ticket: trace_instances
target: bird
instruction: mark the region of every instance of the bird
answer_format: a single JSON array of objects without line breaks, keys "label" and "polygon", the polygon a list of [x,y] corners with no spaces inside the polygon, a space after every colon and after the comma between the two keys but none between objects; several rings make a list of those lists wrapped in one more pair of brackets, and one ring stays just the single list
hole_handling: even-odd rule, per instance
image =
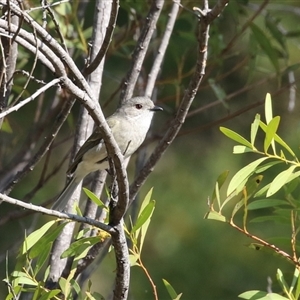
[{"label": "bird", "polygon": [[[124,158],[130,157],[140,146],[144,140],[150,127],[154,112],[163,110],[160,106],[156,106],[150,98],[143,96],[131,98],[123,103],[112,115],[107,118],[107,122]],[[72,163],[66,173],[72,178],[60,194],[52,207],[55,210],[64,210],[70,198],[79,184],[89,173],[100,170],[108,170],[109,164],[107,152],[100,128],[96,127],[94,131],[78,151]]]}]

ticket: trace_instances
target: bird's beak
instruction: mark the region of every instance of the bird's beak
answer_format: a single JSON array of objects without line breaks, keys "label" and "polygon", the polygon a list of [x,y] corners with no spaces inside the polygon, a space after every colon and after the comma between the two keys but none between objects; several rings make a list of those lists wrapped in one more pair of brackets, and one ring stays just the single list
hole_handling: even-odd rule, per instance
[{"label": "bird's beak", "polygon": [[155,106],[149,110],[153,111],[163,111],[163,108],[159,106]]}]

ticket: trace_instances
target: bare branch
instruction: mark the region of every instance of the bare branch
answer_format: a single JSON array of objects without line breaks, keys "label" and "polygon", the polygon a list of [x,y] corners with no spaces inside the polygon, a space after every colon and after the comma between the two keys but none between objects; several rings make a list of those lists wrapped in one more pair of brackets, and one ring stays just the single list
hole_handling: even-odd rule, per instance
[{"label": "bare branch", "polygon": [[[198,41],[199,45],[197,62],[195,71],[192,77],[176,115],[165,135],[161,140],[158,145],[137,177],[130,187],[130,202],[132,202],[137,194],[139,189],[144,183],[149,175],[153,170],[155,165],[168,148],[175,138],[184,122],[190,107],[198,90],[200,84],[205,73],[207,54],[209,31],[209,25],[219,14],[212,16],[209,9],[202,11],[202,15],[199,21]],[[227,2],[226,2],[220,0],[223,4],[223,10]]]},{"label": "bare branch", "polygon": [[119,0],[112,0],[112,4],[109,23],[106,30],[105,36],[100,49],[93,61],[88,65],[84,71],[84,74],[91,74],[97,67],[101,62],[107,51],[112,38],[112,36],[116,23],[118,13],[119,5]]},{"label": "bare branch", "polygon": [[128,295],[129,284],[130,276],[130,271],[129,256],[127,243],[123,226],[123,222],[120,222],[115,228],[114,226],[115,232],[112,236],[112,244],[114,247],[117,265],[116,266],[116,276],[114,292],[113,300],[126,300]]},{"label": "bare branch", "polygon": [[121,102],[126,100],[132,97],[136,82],[140,73],[143,62],[152,37],[154,31],[156,26],[157,21],[164,3],[164,0],[157,0],[153,1],[149,12],[146,18],[146,21],[138,41],[132,57],[132,64],[124,80],[122,89],[120,97]]},{"label": "bare branch", "polygon": [[29,203],[27,203],[5,195],[4,194],[0,194],[0,200],[4,201],[4,202],[12,204],[16,206],[22,207],[29,210],[34,211],[56,217],[60,219],[79,222],[80,223],[85,223],[103,230],[111,234],[115,234],[116,230],[112,227],[110,226],[90,218],[84,217],[77,215],[68,213],[64,213],[49,209]]},{"label": "bare branch", "polygon": [[180,1],[178,1],[173,3],[172,9],[169,15],[169,20],[168,20],[165,32],[162,38],[162,40],[158,50],[158,53],[156,57],[151,70],[148,76],[148,80],[147,85],[145,91],[145,96],[149,97],[149,99],[152,95],[156,79],[160,70],[165,53],[173,30],[178,12],[180,5]]},{"label": "bare branch", "polygon": [[2,118],[13,112],[18,110],[25,105],[32,101],[41,94],[43,93],[51,87],[57,85],[60,81],[60,79],[54,79],[47,84],[39,89],[33,94],[29,97],[25,99],[19,103],[13,106],[2,113],[0,113],[0,118]]}]

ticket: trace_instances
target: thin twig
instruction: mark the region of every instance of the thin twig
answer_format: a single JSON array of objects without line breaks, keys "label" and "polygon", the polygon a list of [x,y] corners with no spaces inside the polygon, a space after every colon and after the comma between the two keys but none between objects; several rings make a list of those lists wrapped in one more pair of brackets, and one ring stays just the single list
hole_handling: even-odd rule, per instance
[{"label": "thin twig", "polygon": [[121,102],[125,101],[132,97],[135,86],[142,67],[143,62],[151,40],[154,31],[156,26],[157,21],[164,3],[164,0],[153,0],[152,4],[148,14],[146,18],[146,21],[142,29],[141,34],[139,38],[136,46],[132,56],[132,64],[124,80],[123,85],[120,96]]},{"label": "thin twig", "polygon": [[54,79],[39,89],[33,94],[29,97],[25,99],[19,103],[8,109],[2,113],[0,113],[0,118],[2,118],[8,115],[13,112],[18,110],[25,105],[34,100],[35,100],[36,97],[43,93],[51,87],[56,85],[61,81],[59,80],[61,79],[57,78],[55,79]]},{"label": "thin twig", "polygon": [[178,1],[173,3],[172,9],[169,15],[169,18],[167,23],[165,32],[163,36],[159,47],[157,56],[156,57],[151,70],[148,76],[148,80],[147,85],[145,91],[145,96],[149,97],[150,98],[153,92],[154,86],[164,58],[165,54],[175,23],[178,12],[180,5],[180,1]]},{"label": "thin twig", "polygon": [[111,234],[115,234],[116,230],[112,227],[110,226],[90,218],[84,217],[77,215],[68,213],[64,213],[46,208],[21,201],[5,195],[4,194],[0,194],[0,200],[5,201],[3,202],[9,203],[16,206],[22,207],[29,210],[38,212],[44,214],[56,217],[60,219],[74,221],[81,223],[85,223],[103,230]]},{"label": "thin twig", "polygon": [[86,75],[91,74],[97,67],[101,62],[106,53],[111,42],[113,33],[116,23],[118,14],[119,4],[119,0],[112,0],[112,4],[109,23],[106,29],[106,31],[104,39],[102,43],[102,45],[94,60],[85,68],[84,73]]}]

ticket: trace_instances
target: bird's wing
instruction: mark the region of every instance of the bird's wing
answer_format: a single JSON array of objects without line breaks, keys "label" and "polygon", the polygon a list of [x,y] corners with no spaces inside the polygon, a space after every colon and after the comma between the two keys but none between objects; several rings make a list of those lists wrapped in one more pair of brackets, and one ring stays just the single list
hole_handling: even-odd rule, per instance
[{"label": "bird's wing", "polygon": [[99,132],[101,131],[96,128],[95,130],[82,146],[77,153],[72,164],[70,166],[67,172],[68,174],[72,174],[74,173],[76,169],[78,164],[81,162],[83,157],[86,152],[96,146],[100,143],[103,143],[103,139],[101,133]]}]

